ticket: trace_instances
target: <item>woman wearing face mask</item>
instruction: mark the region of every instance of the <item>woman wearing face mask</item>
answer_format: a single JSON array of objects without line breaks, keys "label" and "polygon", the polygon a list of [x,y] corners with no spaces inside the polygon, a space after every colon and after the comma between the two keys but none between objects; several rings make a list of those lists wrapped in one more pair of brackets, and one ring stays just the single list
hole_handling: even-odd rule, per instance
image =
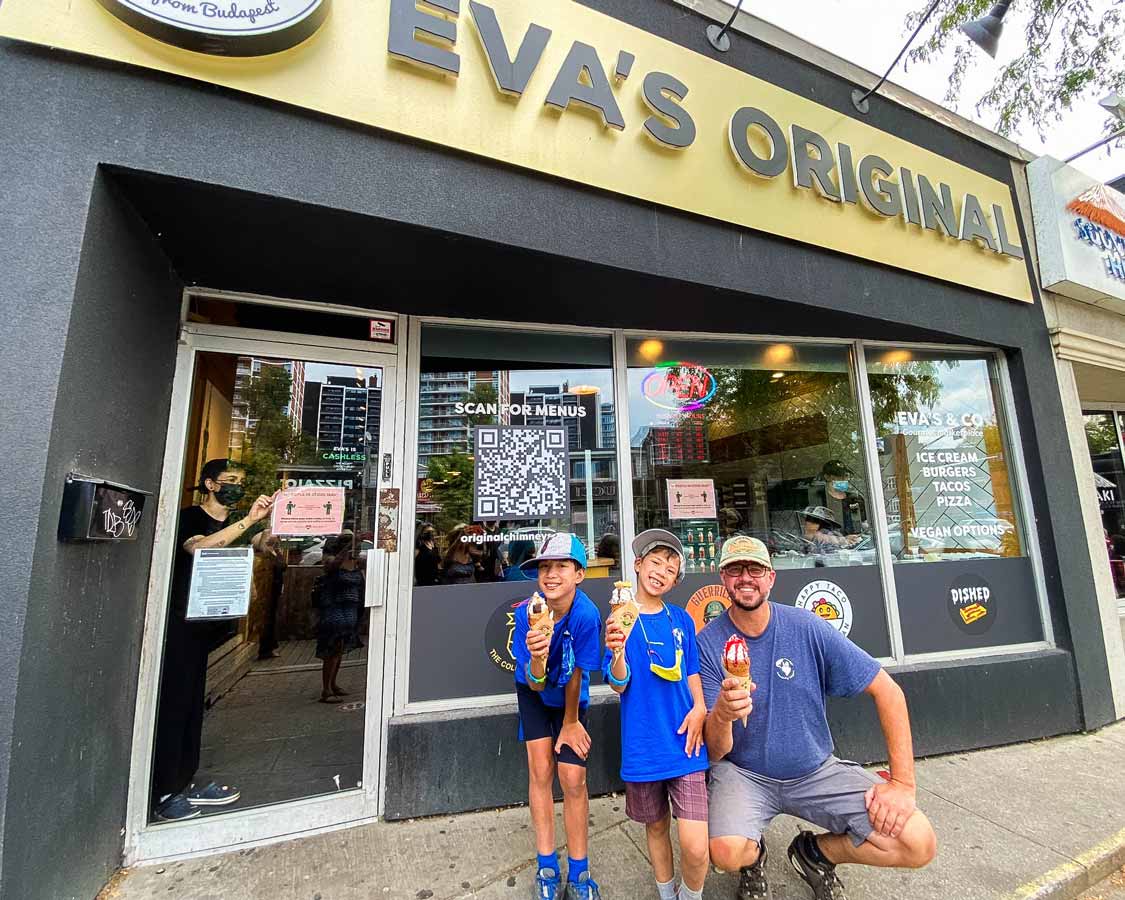
[{"label": "woman wearing face mask", "polygon": [[204,464],[197,487],[202,497],[199,504],[183,509],[180,514],[165,642],[155,740],[152,791],[155,818],[163,820],[179,820],[200,816],[201,807],[227,805],[241,796],[235,787],[213,783],[203,785],[192,782],[199,764],[204,708],[208,654],[227,623],[188,621],[186,617],[195,550],[225,547],[238,544],[250,528],[269,514],[274,498],[259,495],[244,517],[231,521],[232,508],[244,497],[244,470],[228,459],[215,459]]}]

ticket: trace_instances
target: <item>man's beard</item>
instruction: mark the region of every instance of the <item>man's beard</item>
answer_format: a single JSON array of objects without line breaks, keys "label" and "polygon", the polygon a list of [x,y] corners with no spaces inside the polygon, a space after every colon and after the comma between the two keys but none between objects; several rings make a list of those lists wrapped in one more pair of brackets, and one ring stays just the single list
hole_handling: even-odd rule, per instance
[{"label": "man's beard", "polygon": [[727,590],[730,597],[732,604],[743,611],[752,612],[759,608],[769,599],[769,592],[760,592],[756,601],[750,602],[744,602],[738,599],[738,593]]}]

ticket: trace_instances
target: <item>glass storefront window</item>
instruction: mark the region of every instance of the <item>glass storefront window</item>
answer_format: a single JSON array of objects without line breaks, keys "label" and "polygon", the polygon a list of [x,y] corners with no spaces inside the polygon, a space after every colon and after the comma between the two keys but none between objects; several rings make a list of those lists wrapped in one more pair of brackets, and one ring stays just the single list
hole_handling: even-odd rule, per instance
[{"label": "glass storefront window", "polygon": [[1111,411],[1085,413],[1084,425],[1093,467],[1096,492],[1103,525],[1105,543],[1117,598],[1125,598],[1125,469],[1121,449],[1122,428],[1125,424],[1125,416]]},{"label": "glass storefront window", "polygon": [[[1024,552],[1010,474],[1006,435],[1002,433],[996,363],[990,355],[891,348],[868,348],[867,365],[887,521],[906,653],[935,652],[1041,640],[1042,628],[1030,564]],[[910,564],[937,563],[940,567]]]},{"label": "glass storefront window", "polygon": [[749,534],[766,542],[779,575],[773,599],[808,606],[878,657],[889,655],[890,648],[870,516],[871,505],[864,465],[862,431],[848,347],[649,338],[627,342],[628,380],[635,528],[664,527],[679,535],[687,553],[688,578],[682,591],[689,612],[699,606],[701,622],[727,604],[718,580],[717,563],[723,540],[735,534]]},{"label": "glass storefront window", "polygon": [[[417,495],[413,569],[411,701],[510,692],[514,659],[510,647],[512,607],[534,592],[536,575],[520,569],[551,532],[574,532],[585,544],[589,562],[582,588],[595,602],[604,604],[621,569],[615,410],[611,337],[437,325],[422,327],[417,434]],[[454,614],[467,633],[484,635],[483,643],[452,647],[447,628],[420,626]],[[441,672],[417,663],[441,656]]]}]

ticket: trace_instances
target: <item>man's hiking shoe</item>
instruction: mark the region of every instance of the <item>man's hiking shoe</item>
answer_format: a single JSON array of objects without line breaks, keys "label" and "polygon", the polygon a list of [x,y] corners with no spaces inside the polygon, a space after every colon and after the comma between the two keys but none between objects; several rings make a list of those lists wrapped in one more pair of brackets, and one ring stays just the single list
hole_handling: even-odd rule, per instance
[{"label": "man's hiking shoe", "polygon": [[772,900],[772,893],[769,886],[766,873],[767,850],[763,839],[759,841],[760,851],[759,858],[753,865],[741,867],[737,895],[737,900]]},{"label": "man's hiking shoe", "polygon": [[566,900],[601,900],[599,888],[588,872],[583,872],[579,877],[579,882],[568,882],[566,890]]},{"label": "man's hiking shoe", "polygon": [[812,889],[815,900],[847,900],[843,885],[835,873],[836,868],[834,864],[817,862],[814,850],[811,845],[815,838],[812,832],[802,830],[788,847],[788,857],[795,871]]},{"label": "man's hiking shoe", "polygon": [[554,869],[540,868],[536,876],[536,900],[559,900],[559,893],[561,884],[559,872]]}]

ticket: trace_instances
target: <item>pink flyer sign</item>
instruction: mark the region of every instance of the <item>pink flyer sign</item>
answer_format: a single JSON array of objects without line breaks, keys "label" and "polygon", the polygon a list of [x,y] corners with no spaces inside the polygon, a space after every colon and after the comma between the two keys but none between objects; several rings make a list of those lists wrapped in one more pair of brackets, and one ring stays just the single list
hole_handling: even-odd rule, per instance
[{"label": "pink flyer sign", "polygon": [[345,503],[343,487],[324,487],[308,486],[291,488],[280,492],[274,503],[272,513],[272,532],[279,536],[293,536],[335,534],[342,532],[343,516]]}]

